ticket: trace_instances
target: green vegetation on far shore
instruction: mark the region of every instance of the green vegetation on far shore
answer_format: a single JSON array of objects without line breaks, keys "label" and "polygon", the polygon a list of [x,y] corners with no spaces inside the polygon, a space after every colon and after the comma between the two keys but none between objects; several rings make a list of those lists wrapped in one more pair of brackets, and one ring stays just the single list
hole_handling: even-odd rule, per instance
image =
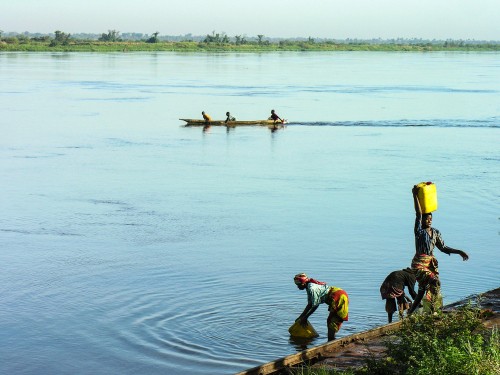
[{"label": "green vegetation on far shore", "polygon": [[139,40],[135,38],[124,39],[117,30],[110,30],[96,38],[74,38],[69,34],[59,31],[49,35],[31,34],[27,33],[2,35],[0,30],[0,51],[53,52],[125,52],[144,51],[203,52],[264,52],[287,51],[414,51],[418,52],[435,51],[500,51],[500,42],[450,40],[444,41],[407,40],[401,39],[388,41],[378,40],[365,41],[361,40],[330,40],[324,39],[316,40],[312,38],[303,39],[266,39],[262,34],[253,39],[247,39],[241,36],[229,37],[224,34],[212,33],[203,38],[193,38],[186,40],[169,40],[165,37],[160,37],[158,31]]},{"label": "green vegetation on far shore", "polygon": [[253,45],[255,44],[242,45],[228,44],[215,45],[197,42],[167,42],[151,43],[131,41],[126,42],[76,41],[51,46],[49,42],[4,43],[0,42],[0,51],[52,52],[118,52],[151,51],[194,52],[264,52],[287,51],[414,51],[418,52],[443,51],[500,51],[500,45],[455,45],[451,46],[439,45],[382,44],[342,43],[322,43],[310,44],[303,42],[291,42],[283,44]]}]

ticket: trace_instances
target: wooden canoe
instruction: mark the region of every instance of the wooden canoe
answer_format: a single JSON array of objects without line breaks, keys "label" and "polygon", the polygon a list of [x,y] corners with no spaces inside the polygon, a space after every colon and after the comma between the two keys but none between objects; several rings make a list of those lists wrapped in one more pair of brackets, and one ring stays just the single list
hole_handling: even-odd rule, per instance
[{"label": "wooden canoe", "polygon": [[285,119],[284,123],[278,122],[275,123],[273,120],[249,120],[247,121],[243,120],[232,121],[226,122],[222,120],[218,120],[207,122],[201,119],[179,119],[186,122],[185,126],[207,126],[205,125],[214,126],[231,126],[229,127],[238,126],[267,126],[282,125],[288,123]]}]

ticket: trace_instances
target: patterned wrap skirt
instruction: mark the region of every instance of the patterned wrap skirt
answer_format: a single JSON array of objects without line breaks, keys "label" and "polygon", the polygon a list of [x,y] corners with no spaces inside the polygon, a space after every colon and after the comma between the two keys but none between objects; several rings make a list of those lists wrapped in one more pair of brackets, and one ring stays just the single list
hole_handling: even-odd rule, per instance
[{"label": "patterned wrap skirt", "polygon": [[389,282],[384,282],[380,288],[380,291],[382,299],[392,299],[396,298],[404,297],[405,294],[403,289],[400,289],[395,287]]},{"label": "patterned wrap skirt", "polygon": [[411,268],[415,270],[416,278],[418,282],[419,286],[419,291],[426,290],[427,292],[426,299],[430,299],[434,295],[439,295],[439,281],[438,262],[435,257],[430,255],[421,254],[415,256],[412,261]]},{"label": "patterned wrap skirt", "polygon": [[335,287],[331,287],[328,293],[325,298],[325,302],[328,304],[330,313],[328,324],[328,328],[335,332],[339,331],[343,322],[348,320],[348,306],[349,302],[347,293],[343,290],[339,288]]},{"label": "patterned wrap skirt", "polygon": [[[399,309],[400,313],[409,308],[406,296],[403,289],[396,288],[389,282],[384,282],[380,288],[380,291],[382,299],[386,299],[386,304],[385,306],[386,312],[392,314]],[[396,306],[396,301],[397,299],[398,309]]]}]

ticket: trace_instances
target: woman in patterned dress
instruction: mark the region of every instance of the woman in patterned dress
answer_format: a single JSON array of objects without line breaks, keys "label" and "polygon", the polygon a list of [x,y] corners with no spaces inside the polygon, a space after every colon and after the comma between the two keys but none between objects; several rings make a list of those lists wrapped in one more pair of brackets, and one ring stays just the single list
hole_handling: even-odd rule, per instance
[{"label": "woman in patterned dress", "polygon": [[446,254],[459,254],[465,262],[469,258],[466,252],[446,246],[439,230],[432,228],[432,213],[423,213],[417,195],[419,188],[415,185],[412,190],[416,215],[415,224],[414,228],[416,253],[412,261],[411,267],[415,272],[419,287],[417,296],[408,312],[409,315],[418,307],[427,291],[429,296],[439,297],[440,291],[440,284],[437,259],[434,255],[434,248],[436,247],[442,252]]},{"label": "woman in patterned dress", "polygon": [[343,321],[348,321],[348,296],[345,291],[337,287],[330,287],[325,282],[321,282],[309,277],[304,273],[300,273],[294,276],[294,282],[300,290],[306,290],[307,294],[308,302],[302,314],[295,320],[300,322],[304,326],[306,326],[308,317],[313,314],[321,303],[326,303],[329,307],[329,315],[327,319],[328,339],[330,341],[335,339],[335,335],[339,330]]}]

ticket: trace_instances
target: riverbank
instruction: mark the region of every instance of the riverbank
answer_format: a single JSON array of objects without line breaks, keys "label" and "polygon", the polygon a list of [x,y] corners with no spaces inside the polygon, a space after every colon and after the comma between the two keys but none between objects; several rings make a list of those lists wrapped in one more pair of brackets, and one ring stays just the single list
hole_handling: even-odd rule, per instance
[{"label": "riverbank", "polygon": [[[314,368],[333,369],[340,371],[352,368],[359,368],[366,365],[367,360],[379,360],[386,357],[386,342],[391,339],[393,333],[401,328],[401,320],[363,332],[338,339],[268,363],[239,373],[236,375],[248,375],[289,374],[291,368],[304,365],[308,365]],[[500,287],[482,294],[471,296],[464,300],[443,307],[443,312],[451,312],[469,303],[474,304],[479,303],[483,312],[481,321],[485,328],[491,331],[498,328],[500,324]]]},{"label": "riverbank", "polygon": [[109,42],[90,40],[66,40],[59,42],[54,39],[45,39],[40,41],[31,39],[6,38],[0,41],[0,52],[129,52],[261,52],[310,51],[314,52],[325,51],[358,51],[391,52],[417,52],[456,51],[469,52],[500,51],[500,44],[494,43],[481,43],[483,44],[460,42],[420,43],[416,44],[404,43],[382,43],[378,44],[358,42],[349,43],[294,41],[282,41],[275,43],[252,43],[246,44],[224,43],[211,43],[188,41],[175,42],[171,41],[163,41],[152,43],[144,41],[119,41]]}]

